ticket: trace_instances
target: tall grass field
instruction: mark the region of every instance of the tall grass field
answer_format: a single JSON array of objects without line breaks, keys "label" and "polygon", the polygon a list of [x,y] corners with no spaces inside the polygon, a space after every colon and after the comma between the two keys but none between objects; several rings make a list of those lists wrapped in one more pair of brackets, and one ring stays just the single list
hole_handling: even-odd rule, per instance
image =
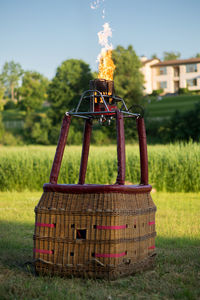
[{"label": "tall grass field", "polygon": [[156,220],[156,229],[157,233],[156,244],[157,255],[155,268],[141,273],[111,282],[102,280],[87,280],[75,278],[43,277],[35,277],[31,264],[32,258],[34,223],[34,208],[37,204],[41,196],[41,192],[0,192],[0,300],[29,300],[33,299],[42,300],[105,300],[164,299],[192,299],[190,300],[200,299],[200,224],[199,220],[200,204],[200,193],[173,193],[155,192],[151,194],[157,207]]},{"label": "tall grass field", "polygon": [[[180,192],[196,192],[200,191],[200,182],[199,178],[200,162],[200,144],[194,143],[164,145],[148,146],[149,164],[149,182],[157,191]],[[26,146],[22,147],[0,147],[0,191],[20,191],[27,190],[34,191],[41,190],[44,183],[49,182],[49,177],[56,148],[56,146]],[[114,184],[117,176],[117,157],[116,146],[107,146],[101,147],[91,146],[86,179],[86,183]],[[81,151],[81,146],[66,146],[58,183],[78,183],[78,178],[80,165]],[[128,145],[126,148],[126,179],[127,183],[137,184],[140,180],[140,167],[139,150],[138,145]]]}]

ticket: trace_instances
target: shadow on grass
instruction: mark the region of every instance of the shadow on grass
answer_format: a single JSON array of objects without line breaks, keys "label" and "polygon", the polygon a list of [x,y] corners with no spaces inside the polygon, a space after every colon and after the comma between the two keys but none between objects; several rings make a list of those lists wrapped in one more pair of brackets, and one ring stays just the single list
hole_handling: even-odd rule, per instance
[{"label": "shadow on grass", "polygon": [[155,269],[139,273],[134,276],[130,276],[111,282],[103,280],[86,280],[77,278],[67,279],[68,278],[33,276],[32,268],[27,268],[26,261],[32,261],[34,223],[28,223],[6,222],[0,222],[0,299],[8,300],[21,299],[85,300],[91,299],[95,300],[106,299],[127,299],[182,299],[200,299],[199,281],[200,249],[200,240],[191,240],[189,237],[172,239],[160,236],[156,239],[157,253],[157,257]]},{"label": "shadow on grass", "polygon": [[[10,268],[14,268],[26,270],[25,262],[31,262],[33,259],[33,243],[34,223],[23,223],[0,221],[0,262],[3,267]],[[200,251],[200,239],[191,239],[190,237],[172,238],[167,238],[163,237],[158,234],[156,239],[157,257],[157,261],[160,263],[168,261],[180,265],[183,261],[185,262],[192,259],[196,257]]]},{"label": "shadow on grass", "polygon": [[34,228],[34,224],[21,223],[13,222],[0,221],[0,262],[2,266],[6,267],[21,268],[19,269],[25,268],[24,263],[32,260],[33,238]]}]

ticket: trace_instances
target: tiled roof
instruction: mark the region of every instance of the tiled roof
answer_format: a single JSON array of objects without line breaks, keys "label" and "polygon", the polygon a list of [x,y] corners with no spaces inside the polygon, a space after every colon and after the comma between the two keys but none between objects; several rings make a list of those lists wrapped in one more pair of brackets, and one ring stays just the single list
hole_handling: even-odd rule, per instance
[{"label": "tiled roof", "polygon": [[154,67],[160,67],[165,66],[176,65],[189,64],[196,63],[200,63],[200,58],[192,58],[188,59],[174,60],[164,61],[160,62],[153,65],[151,66]]}]

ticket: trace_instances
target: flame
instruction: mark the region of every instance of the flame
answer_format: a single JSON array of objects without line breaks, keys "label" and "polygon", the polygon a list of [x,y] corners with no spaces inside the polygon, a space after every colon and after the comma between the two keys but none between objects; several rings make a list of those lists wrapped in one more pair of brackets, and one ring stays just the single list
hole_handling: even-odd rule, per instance
[{"label": "flame", "polygon": [[[105,22],[103,26],[103,30],[102,30],[98,32],[98,36],[99,44],[102,46],[101,51],[97,58],[97,60],[99,63],[98,70],[99,68],[98,78],[100,79],[113,80],[113,75],[115,68],[116,68],[112,59],[112,51],[113,47],[112,43],[109,42],[109,38],[112,38],[112,30],[108,22]],[[91,9],[96,9],[106,0],[93,0],[91,3]],[[105,17],[105,8],[103,8],[102,15],[103,20]]]},{"label": "flame", "polygon": [[112,59],[112,50],[106,50],[108,51],[103,51],[101,54],[99,64],[99,69],[98,78],[103,79],[109,80],[113,80],[113,75],[115,68],[116,68],[114,63]]},{"label": "flame", "polygon": [[97,59],[99,62],[99,71],[98,78],[109,80],[113,80],[113,75],[115,68],[114,61],[113,63],[112,56],[112,50],[113,48],[112,43],[109,42],[109,38],[113,37],[112,36],[112,30],[108,22],[106,22],[103,26],[103,30],[99,32],[98,33],[99,44],[102,46],[101,52],[98,57]]}]

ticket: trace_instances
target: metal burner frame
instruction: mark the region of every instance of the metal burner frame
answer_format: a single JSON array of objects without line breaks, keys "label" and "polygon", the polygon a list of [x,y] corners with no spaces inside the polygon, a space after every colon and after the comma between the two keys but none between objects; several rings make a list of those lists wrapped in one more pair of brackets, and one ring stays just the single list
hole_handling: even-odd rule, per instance
[{"label": "metal burner frame", "polygon": [[[135,117],[137,120],[142,115],[138,113],[133,113],[129,111],[123,99],[117,96],[113,95],[103,95],[100,91],[96,90],[87,90],[83,92],[76,108],[66,113],[67,114],[73,116],[82,118],[87,119],[100,119],[98,118],[104,119],[102,118],[109,120],[116,115],[116,108],[115,110],[109,109],[109,105],[106,102],[106,98],[110,99],[111,98],[114,103],[121,103],[122,104],[120,109],[119,110],[124,116],[125,118],[130,117]],[[89,112],[85,112],[79,111],[81,104],[84,99],[90,101],[90,110]],[[102,100],[105,107],[105,111],[95,111],[95,98],[100,99]]]},{"label": "metal burner frame", "polygon": [[[58,177],[65,146],[72,117],[79,117],[85,119],[85,126],[83,136],[82,152],[78,184],[83,185],[85,184],[85,179],[87,167],[89,152],[92,130],[93,124],[96,119],[102,124],[109,124],[114,117],[116,121],[117,145],[118,173],[115,185],[125,185],[125,171],[126,167],[125,148],[124,117],[136,118],[139,142],[140,152],[141,179],[140,184],[143,185],[148,185],[148,161],[147,154],[146,135],[143,114],[135,113],[129,111],[123,99],[115,95],[114,82],[103,79],[90,80],[90,89],[83,92],[77,106],[74,110],[65,113],[63,121],[60,135],[52,168],[50,178],[50,184],[57,184]],[[81,104],[84,99],[89,101],[89,111],[80,111]],[[117,108],[117,103],[121,103],[121,108]]]}]

